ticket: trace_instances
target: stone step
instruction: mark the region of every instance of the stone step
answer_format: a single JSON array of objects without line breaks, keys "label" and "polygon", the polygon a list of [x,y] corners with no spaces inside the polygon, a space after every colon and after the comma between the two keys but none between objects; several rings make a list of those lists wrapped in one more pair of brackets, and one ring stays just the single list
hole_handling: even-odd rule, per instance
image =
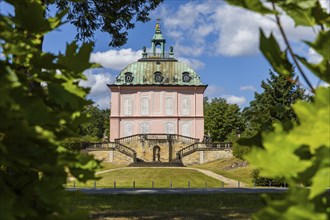
[{"label": "stone step", "polygon": [[133,167],[182,167],[184,166],[181,160],[174,160],[176,161],[166,162],[161,162],[157,161],[153,162],[141,162],[133,163],[128,166]]}]

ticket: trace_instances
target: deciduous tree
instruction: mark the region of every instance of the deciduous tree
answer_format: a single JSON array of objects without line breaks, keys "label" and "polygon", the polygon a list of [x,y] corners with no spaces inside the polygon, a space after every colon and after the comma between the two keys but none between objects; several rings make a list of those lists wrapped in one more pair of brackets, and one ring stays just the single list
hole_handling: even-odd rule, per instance
[{"label": "deciduous tree", "polygon": [[93,39],[94,33],[96,30],[100,30],[109,34],[111,39],[109,46],[123,46],[127,41],[127,30],[131,29],[135,27],[135,22],[146,22],[150,20],[149,15],[150,11],[154,10],[163,0],[134,0],[126,1],[92,0],[85,0],[81,1],[69,0],[44,0],[45,5],[55,4],[57,8],[61,11],[68,9],[67,19],[74,25],[77,27],[77,32],[76,39],[89,40]]},{"label": "deciduous tree", "polygon": [[41,47],[43,36],[63,24],[62,20],[66,12],[61,12],[53,17],[45,18],[45,8],[41,1],[33,0],[12,0],[7,2],[12,4],[15,10],[13,15],[0,15],[0,42],[1,46],[0,71],[0,191],[0,219],[80,219],[78,210],[69,210],[68,195],[64,188],[69,173],[81,182],[95,177],[94,171],[98,164],[91,156],[68,150],[59,143],[65,137],[75,135],[78,127],[85,119],[84,107],[92,103],[85,98],[89,90],[79,86],[79,81],[85,78],[82,73],[85,69],[94,67],[89,58],[93,44],[83,44],[80,48],[75,42],[68,44],[64,54],[54,54],[42,52]]},{"label": "deciduous tree", "polygon": [[109,137],[109,130],[110,122],[109,124],[110,116],[110,109],[100,109],[96,106],[92,105],[89,105],[85,112],[89,115],[88,120],[87,122],[81,124],[78,131],[79,135],[83,136],[87,136],[94,137],[100,140],[105,136]]},{"label": "deciduous tree", "polygon": [[213,98],[210,103],[206,98],[204,101],[205,128],[206,135],[210,135],[213,141],[226,141],[229,135],[232,131],[236,131],[238,129],[242,129],[243,124],[241,120],[241,114],[239,106],[236,104],[229,104],[225,99],[221,98]]}]

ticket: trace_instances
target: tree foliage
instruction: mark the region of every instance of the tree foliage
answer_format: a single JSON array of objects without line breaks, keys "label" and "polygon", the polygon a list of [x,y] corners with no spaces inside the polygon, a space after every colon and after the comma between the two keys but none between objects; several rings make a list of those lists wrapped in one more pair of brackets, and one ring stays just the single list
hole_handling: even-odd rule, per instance
[{"label": "tree foliage", "polygon": [[71,23],[77,27],[77,32],[76,39],[93,39],[94,33],[97,30],[108,33],[112,39],[109,46],[123,46],[127,41],[127,30],[134,28],[137,21],[146,22],[150,20],[149,15],[150,11],[154,10],[163,0],[139,0],[121,1],[91,0],[78,1],[72,0],[45,0],[46,5],[55,4],[57,8],[61,11],[68,9],[68,13],[67,18]]},{"label": "tree foliage", "polygon": [[275,121],[279,121],[284,122],[292,120],[297,120],[296,114],[293,112],[292,105],[299,100],[309,100],[309,96],[305,95],[305,90],[298,86],[293,79],[295,74],[291,73],[288,78],[288,76],[279,75],[270,70],[269,73],[270,77],[265,81],[261,82],[262,93],[255,92],[254,100],[250,102],[250,105],[243,110],[243,114],[245,121],[248,126],[247,129],[249,129],[251,133],[255,133],[262,130],[272,130],[272,123]]},{"label": "tree foliage", "polygon": [[[292,107],[293,104],[300,100],[310,101],[311,97],[306,94],[306,90],[297,85],[293,79],[295,76],[292,71],[289,76],[280,75],[270,70],[269,73],[270,77],[265,81],[261,81],[261,88],[264,90],[260,93],[255,92],[254,100],[250,102],[250,105],[243,110],[243,120],[245,124],[245,130],[242,132],[241,139],[234,144],[233,149],[233,155],[241,159],[248,153],[250,152],[251,148],[249,144],[251,137],[260,138],[260,132],[273,131],[273,123],[278,121],[291,126],[291,120],[298,122],[297,117]],[[274,180],[267,178],[260,177],[258,171],[253,175],[256,185],[268,186],[270,181],[277,185],[281,182],[277,179]],[[262,146],[260,142],[257,145]]]},{"label": "tree foliage", "polygon": [[221,98],[213,98],[210,103],[206,98],[204,102],[205,130],[206,134],[211,136],[212,141],[225,141],[228,139],[228,135],[233,132],[236,132],[237,129],[242,129],[241,114],[240,109],[237,104],[229,104],[225,99]]},{"label": "tree foliage", "polygon": [[88,120],[80,125],[78,131],[79,135],[84,136],[88,136],[96,138],[100,140],[105,136],[109,137],[110,121],[110,110],[108,109],[99,109],[97,106],[91,105],[89,106],[88,106],[85,112],[88,116]]},{"label": "tree foliage", "polygon": [[86,115],[83,111],[84,107],[92,103],[85,99],[88,91],[78,85],[79,80],[84,79],[83,71],[88,68],[92,68],[93,64],[89,63],[89,56],[92,50],[92,44],[84,44],[79,48],[75,42],[68,44],[65,53],[57,55],[40,51],[43,36],[63,24],[62,19],[66,12],[61,12],[54,17],[44,18],[45,8],[40,1],[30,0],[12,0],[7,2],[12,4],[15,10],[13,15],[0,15],[0,34],[1,52],[4,57],[0,59],[0,113],[1,117],[0,130],[1,135],[0,146],[0,219],[79,219],[77,210],[68,210],[68,193],[64,189],[68,173],[80,181],[85,181],[94,177],[94,169],[99,165],[91,156],[71,151],[61,145],[59,141],[68,136],[76,135],[77,128],[86,119]]},{"label": "tree foliage", "polygon": [[[325,82],[330,83],[330,28],[330,15],[320,5],[319,0],[312,0],[294,1],[290,0],[276,1],[267,1],[272,7],[272,10],[263,5],[264,1],[254,0],[258,3],[251,4],[249,0],[236,1],[232,0],[226,0],[230,3],[263,14],[269,14],[273,15],[286,45],[286,50],[281,50],[276,39],[272,34],[268,37],[260,30],[260,49],[276,72],[284,76],[289,76],[294,65],[311,91],[315,94],[312,102],[298,101],[292,107],[300,123],[291,120],[291,126],[278,122],[273,123],[274,130],[263,132],[259,139],[255,138],[249,142],[254,146],[262,144],[264,148],[253,148],[251,153],[246,157],[251,164],[259,170],[261,176],[271,178],[283,178],[290,186],[285,199],[279,200],[272,200],[266,197],[267,206],[254,215],[254,219],[330,219],[330,203],[326,191],[330,184],[330,87],[322,87],[314,89],[301,65],[305,65],[308,69]],[[305,26],[316,30],[315,42],[303,42],[324,58],[317,64],[311,64],[302,56],[295,53],[292,48],[283,28],[279,15],[285,13],[292,18],[296,26]],[[310,189],[297,187],[302,183],[311,185]]]}]

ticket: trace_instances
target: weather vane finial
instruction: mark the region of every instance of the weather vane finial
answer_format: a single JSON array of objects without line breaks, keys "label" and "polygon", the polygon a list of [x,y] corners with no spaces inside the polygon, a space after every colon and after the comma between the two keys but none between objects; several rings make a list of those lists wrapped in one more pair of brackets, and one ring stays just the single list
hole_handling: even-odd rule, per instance
[{"label": "weather vane finial", "polygon": [[155,19],[157,20],[156,27],[156,31],[158,31],[159,30],[160,32],[160,27],[160,23],[159,23],[161,19],[159,18]]}]

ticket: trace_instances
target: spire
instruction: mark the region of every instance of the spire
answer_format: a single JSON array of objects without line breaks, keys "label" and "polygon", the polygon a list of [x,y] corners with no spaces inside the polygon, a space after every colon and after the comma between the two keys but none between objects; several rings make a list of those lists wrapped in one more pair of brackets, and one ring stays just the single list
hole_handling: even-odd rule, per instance
[{"label": "spire", "polygon": [[155,30],[156,33],[161,33],[160,26],[160,22],[158,22],[162,19],[158,18],[155,20],[157,20]]},{"label": "spire", "polygon": [[155,33],[153,37],[152,41],[164,41],[165,43],[165,40],[161,32],[160,20],[162,19],[158,18],[155,20],[157,20],[155,28]]},{"label": "spire", "polygon": [[151,41],[151,49],[152,51],[149,55],[146,51],[146,47],[144,45],[143,49],[142,58],[174,58],[173,47],[170,47],[170,51],[167,55],[165,52],[165,47],[166,41],[161,32],[160,18],[158,18],[156,19],[155,32]]},{"label": "spire", "polygon": [[157,20],[155,29],[155,33],[152,40],[152,52],[154,56],[157,56],[156,49],[157,46],[160,46],[160,52],[159,56],[162,57],[164,57],[165,53],[165,45],[166,41],[163,36],[160,29],[160,20],[158,17]]}]

